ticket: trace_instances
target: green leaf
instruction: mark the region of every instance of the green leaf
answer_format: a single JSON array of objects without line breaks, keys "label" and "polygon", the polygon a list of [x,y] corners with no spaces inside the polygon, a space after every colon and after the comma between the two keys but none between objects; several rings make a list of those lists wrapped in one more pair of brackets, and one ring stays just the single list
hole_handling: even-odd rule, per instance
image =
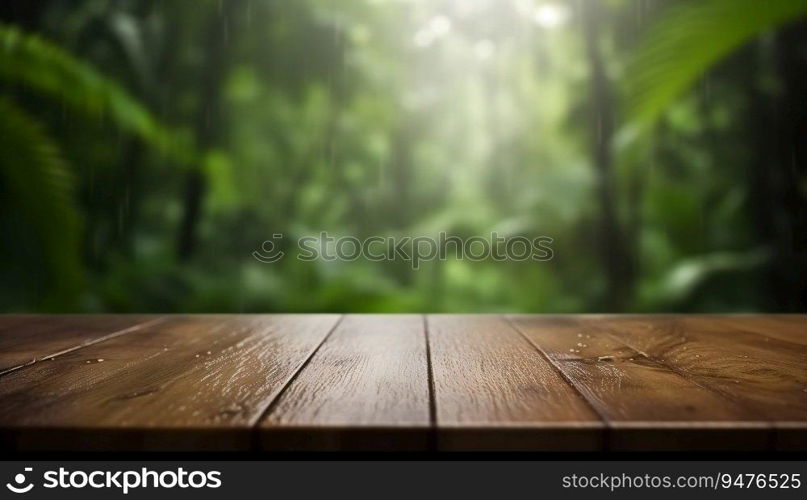
[{"label": "green leaf", "polygon": [[73,301],[82,281],[80,258],[80,217],[74,203],[73,193],[74,185],[73,177],[61,156],[58,148],[38,122],[7,98],[0,98],[0,179],[6,203],[13,207],[12,215],[32,231],[43,262],[36,264],[47,269],[50,280],[46,307],[51,308],[58,304],[65,305]]},{"label": "green leaf", "polygon": [[108,116],[120,127],[137,135],[149,144],[183,164],[191,162],[192,150],[188,137],[163,127],[148,110],[116,83],[56,45],[37,36],[25,33],[18,28],[0,23],[0,78],[11,82],[20,83],[91,117]]},{"label": "green leaf", "polygon": [[630,121],[644,125],[652,125],[671,102],[685,92],[712,66],[754,37],[772,28],[807,15],[807,0],[694,0],[681,3],[667,9],[658,21],[650,27],[628,66],[625,83],[627,116]]}]

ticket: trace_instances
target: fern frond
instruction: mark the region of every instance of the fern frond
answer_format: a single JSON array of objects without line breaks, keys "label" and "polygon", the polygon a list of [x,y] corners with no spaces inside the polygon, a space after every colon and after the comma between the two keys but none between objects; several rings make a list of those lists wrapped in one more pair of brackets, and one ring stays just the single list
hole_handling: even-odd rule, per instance
[{"label": "fern frond", "polygon": [[0,98],[0,180],[6,201],[14,212],[9,215],[19,219],[24,226],[30,229],[39,249],[38,255],[44,260],[38,266],[48,269],[50,278],[48,300],[64,304],[73,299],[70,295],[78,289],[82,279],[80,259],[80,217],[74,201],[74,183],[73,178],[56,145],[37,121],[7,98]]},{"label": "fern frond", "polygon": [[143,106],[119,85],[58,46],[36,35],[28,34],[15,27],[0,23],[0,79],[22,84],[91,117],[108,116],[120,127],[137,135],[149,144],[183,164],[190,162],[193,153],[188,136],[166,128]]}]

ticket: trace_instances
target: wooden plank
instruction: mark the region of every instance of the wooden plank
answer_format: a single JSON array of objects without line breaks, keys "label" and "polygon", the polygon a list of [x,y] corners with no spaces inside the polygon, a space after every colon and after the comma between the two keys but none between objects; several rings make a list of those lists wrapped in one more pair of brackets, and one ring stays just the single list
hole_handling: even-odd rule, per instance
[{"label": "wooden plank", "polygon": [[[23,324],[45,319],[47,316],[32,314],[2,314],[0,317],[0,333]],[[55,315],[52,317],[58,317],[62,315]]]},{"label": "wooden plank", "polygon": [[136,315],[0,315],[0,375],[13,371],[22,367],[87,345],[112,335],[119,335],[135,330],[144,324],[155,320],[156,316]]},{"label": "wooden plank", "polygon": [[758,334],[785,342],[789,342],[801,345],[807,345],[807,315],[720,315],[716,316],[692,316],[708,320],[700,323],[704,328],[712,328],[726,334],[731,335],[733,331],[741,330]]},{"label": "wooden plank", "polygon": [[418,315],[352,315],[346,317],[272,407],[261,424],[261,442],[264,449],[276,450],[427,450],[429,443],[430,419],[427,351],[423,317]]},{"label": "wooden plank", "polygon": [[475,316],[431,315],[427,317],[433,378],[433,385],[439,448],[454,450],[593,450],[602,448],[603,423],[578,392],[565,381],[555,367],[502,318],[497,316]]},{"label": "wooden plank", "polygon": [[0,439],[8,446],[24,449],[245,449],[251,447],[252,429],[268,405],[326,337],[339,318],[334,315],[256,315],[175,317],[134,333],[113,338],[6,375],[0,385]]},{"label": "wooden plank", "polygon": [[624,317],[604,317],[597,320],[615,337],[692,381],[719,393],[772,422],[777,431],[776,442],[785,442],[807,449],[807,436],[804,425],[807,420],[807,346],[739,329],[733,330],[717,326],[712,318],[703,316],[688,317],[684,316],[628,316]]},{"label": "wooden plank", "polygon": [[651,358],[645,356],[611,336],[608,329],[599,328],[599,322],[573,316],[512,316],[510,321],[560,369],[567,378],[609,423],[609,447],[614,450],[763,449],[769,447],[772,437],[772,426],[760,415],[674,372]]},{"label": "wooden plank", "polygon": [[807,342],[803,341],[807,316],[512,316],[509,321],[497,316],[429,316],[426,332],[420,316],[347,316],[338,327],[336,315],[226,316],[165,317],[148,324],[154,317],[15,316],[0,316],[0,365],[13,368],[0,378],[0,445],[21,449],[245,449],[259,444],[269,449],[427,449],[434,445],[447,450],[596,449],[606,445],[612,449],[757,449],[767,447],[807,450]]}]

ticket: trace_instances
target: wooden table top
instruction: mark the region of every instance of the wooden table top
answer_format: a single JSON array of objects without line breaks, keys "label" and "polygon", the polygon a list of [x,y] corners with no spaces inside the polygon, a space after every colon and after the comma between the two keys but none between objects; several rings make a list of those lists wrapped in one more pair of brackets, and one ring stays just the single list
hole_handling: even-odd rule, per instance
[{"label": "wooden table top", "polygon": [[232,450],[712,450],[807,450],[807,315],[654,316],[420,315],[204,315],[0,316],[0,446],[21,450]]}]

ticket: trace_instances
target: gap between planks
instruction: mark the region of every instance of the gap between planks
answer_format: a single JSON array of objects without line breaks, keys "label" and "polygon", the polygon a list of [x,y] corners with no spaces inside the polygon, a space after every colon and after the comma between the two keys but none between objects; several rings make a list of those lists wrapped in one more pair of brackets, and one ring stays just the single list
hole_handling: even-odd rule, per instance
[{"label": "gap between planks", "polygon": [[[604,445],[607,450],[613,448],[615,436],[627,429],[637,430],[654,428],[660,425],[667,429],[695,429],[700,428],[714,430],[724,429],[729,430],[742,428],[757,429],[765,432],[764,437],[765,446],[769,449],[777,449],[777,442],[781,439],[779,435],[778,423],[745,401],[719,389],[689,376],[677,367],[643,351],[638,347],[614,334],[607,325],[599,330],[601,334],[617,344],[629,349],[637,357],[642,357],[659,369],[663,370],[682,381],[695,386],[718,399],[742,409],[746,413],[756,417],[752,420],[736,422],[726,421],[679,421],[675,420],[665,421],[623,421],[610,418],[587,393],[585,386],[579,386],[579,382],[566,373],[563,367],[516,323],[515,319],[519,315],[505,315],[507,322],[528,342],[536,349],[558,370],[565,381],[575,389],[606,424]],[[605,319],[612,318],[621,319],[636,318],[636,315],[593,315],[574,315],[574,319]],[[758,331],[746,330],[747,334],[760,338],[767,336]],[[725,315],[713,315],[713,319],[725,318]]]},{"label": "gap between planks", "polygon": [[261,450],[261,428],[260,424],[270,415],[277,405],[283,395],[302,372],[306,368],[317,353],[321,349],[343,321],[346,315],[341,314],[315,348],[311,351],[303,362],[287,380],[251,425],[251,438],[250,438],[252,450]]},{"label": "gap between planks", "polygon": [[431,342],[429,332],[428,315],[423,313],[422,317],[424,338],[425,338],[425,347],[427,366],[428,398],[429,404],[429,420],[428,443],[429,451],[437,450],[438,446],[437,410],[433,364],[431,349]]},{"label": "gap between planks", "polygon": [[610,433],[613,428],[612,423],[580,389],[576,384],[547,353],[534,342],[514,323],[509,315],[501,315],[505,322],[523,339],[545,359],[557,371],[559,375],[567,384],[575,392],[582,398],[595,415],[599,417],[605,425],[603,440],[603,446],[607,452],[610,445]]},{"label": "gap between planks", "polygon": [[33,358],[31,361],[4,369],[0,371],[0,377],[13,373],[17,371],[34,365],[39,362],[46,360],[51,360],[63,355],[75,352],[84,348],[91,346],[131,333],[165,322],[168,317],[161,317],[148,320],[120,329],[99,337],[90,339],[71,347],[63,349],[57,352]]},{"label": "gap between planks", "polygon": [[[610,433],[616,428],[611,420],[606,417],[554,360],[515,323],[510,315],[499,315],[500,318],[547,361],[571,389],[578,394],[587,405],[605,424],[605,436],[604,444],[607,450],[610,444]],[[253,440],[253,447],[260,449],[259,424],[270,414],[281,397],[306,368],[315,356],[332,336],[346,316],[340,314],[326,334],[286,381],[274,397],[258,415],[252,426]],[[39,356],[28,363],[9,368],[0,372],[0,376],[31,366],[40,361],[54,358],[131,333],[165,322],[169,317],[161,317],[139,323],[86,341],[52,354]],[[425,344],[428,388],[430,449],[436,449],[436,439],[439,428],[437,420],[437,407],[432,352],[432,339],[430,338],[429,315],[421,314]],[[660,367],[720,398],[738,404],[732,396],[689,377],[674,367],[658,359],[647,357]],[[609,332],[607,328],[602,332],[615,342],[642,356],[642,352],[628,342]],[[756,337],[768,337],[758,331],[749,328],[746,332]],[[767,421],[771,426],[771,434],[776,434],[772,422]],[[793,425],[802,425],[799,421]]]},{"label": "gap between planks", "polygon": [[[440,449],[440,433],[444,430],[438,419],[439,404],[436,389],[437,381],[434,365],[434,340],[431,334],[430,315],[421,314],[419,323],[424,344],[424,350],[428,416],[425,439],[425,449],[430,450]],[[344,315],[339,320],[289,379],[285,382],[283,386],[257,419],[258,424],[253,430],[253,439],[252,446],[256,449],[264,449],[264,423],[271,420],[275,412],[277,412],[283,400],[293,388],[297,381],[306,377],[306,370],[311,370],[314,362],[327,344],[333,340],[335,333],[343,323]],[[490,315],[497,319],[505,330],[512,334],[514,340],[522,345],[525,351],[532,351],[538,356],[544,357],[540,350],[536,350],[535,346],[531,343],[523,344],[524,340],[520,332],[511,325],[503,315]],[[569,392],[575,394],[581,403],[588,408],[590,404],[563,376],[560,371],[558,382],[564,385]],[[598,424],[602,424],[604,418],[597,412],[592,410],[591,414]],[[551,364],[547,367],[554,372],[558,371],[557,367]],[[466,430],[473,432],[474,428],[470,426]],[[515,429],[507,426],[508,431]]]}]

